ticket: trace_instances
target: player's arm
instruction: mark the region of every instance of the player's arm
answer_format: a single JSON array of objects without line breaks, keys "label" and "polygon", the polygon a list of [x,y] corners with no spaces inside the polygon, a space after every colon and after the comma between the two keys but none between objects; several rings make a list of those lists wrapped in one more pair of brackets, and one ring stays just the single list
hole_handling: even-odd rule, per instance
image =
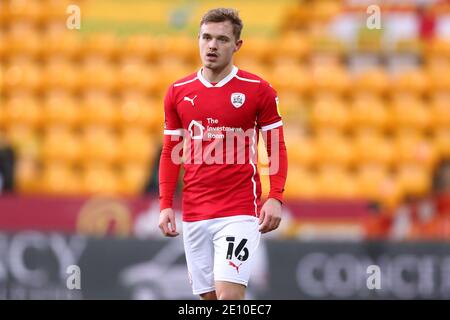
[{"label": "player's arm", "polygon": [[166,95],[164,103],[164,110],[165,116],[163,145],[160,158],[159,173],[159,189],[160,211],[159,227],[165,236],[174,237],[179,234],[176,230],[176,225],[175,214],[173,210],[173,199],[177,184],[180,170],[180,161],[181,157],[180,152],[173,152],[182,141],[182,134],[181,123],[172,100],[172,93],[173,87],[171,87]]},{"label": "player's arm", "polygon": [[281,117],[278,108],[278,98],[274,89],[267,84],[262,83],[260,99],[261,107],[258,116],[258,123],[261,129],[269,160],[269,171],[270,189],[267,201],[264,204],[260,212],[260,231],[264,233],[277,229],[281,221],[281,207],[283,199],[284,188],[287,176],[287,169],[288,165],[287,158],[287,152],[284,140],[283,130]]},{"label": "player's arm", "polygon": [[263,134],[263,136],[269,160],[269,173],[270,189],[267,201],[264,204],[260,213],[260,232],[265,233],[274,230],[278,227],[281,221],[281,207],[283,200],[283,196],[284,188],[287,176],[287,169],[288,165],[287,160],[287,152],[284,140],[283,132],[283,128],[281,125],[280,127],[267,131],[267,134]]}]

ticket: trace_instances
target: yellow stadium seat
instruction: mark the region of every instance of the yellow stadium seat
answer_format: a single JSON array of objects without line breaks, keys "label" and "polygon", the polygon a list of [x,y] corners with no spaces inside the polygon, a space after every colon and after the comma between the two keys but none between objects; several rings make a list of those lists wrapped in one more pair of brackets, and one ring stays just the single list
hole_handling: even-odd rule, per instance
[{"label": "yellow stadium seat", "polygon": [[411,94],[399,94],[394,95],[391,101],[390,106],[392,117],[396,128],[413,128],[417,129],[422,130],[429,128],[431,121],[431,115],[428,108],[420,98],[415,95]]},{"label": "yellow stadium seat", "polygon": [[425,71],[429,74],[428,75],[430,83],[430,89],[433,91],[450,91],[450,63],[445,59],[444,61],[440,60],[436,60],[430,63]]},{"label": "yellow stadium seat", "polygon": [[42,147],[42,159],[46,162],[60,161],[66,164],[76,164],[80,159],[80,151],[81,146],[80,139],[75,133],[62,126],[51,126],[47,128],[45,136],[43,138]]},{"label": "yellow stadium seat", "polygon": [[148,59],[154,62],[158,55],[158,42],[154,37],[147,35],[131,35],[125,39],[123,44],[120,49],[120,53],[122,60],[126,60],[131,59],[144,61]]},{"label": "yellow stadium seat", "polygon": [[313,173],[303,167],[293,165],[289,167],[289,172],[286,183],[285,188],[285,195],[286,199],[313,199],[320,195],[320,189],[317,183],[317,179]]},{"label": "yellow stadium seat", "polygon": [[333,128],[344,129],[347,127],[349,118],[347,107],[343,101],[338,97],[332,94],[322,94],[315,97],[312,103],[311,120],[311,124],[316,128]]},{"label": "yellow stadium seat", "polygon": [[116,69],[113,65],[109,63],[102,57],[96,57],[85,60],[79,73],[79,83],[81,88],[85,90],[93,90],[110,91],[116,89],[117,85],[117,73]]},{"label": "yellow stadium seat", "polygon": [[82,98],[80,102],[79,108],[79,112],[81,119],[82,123],[86,125],[102,125],[112,127],[116,124],[118,110],[115,101],[111,96],[106,93],[102,92],[87,92]]},{"label": "yellow stadium seat", "polygon": [[297,32],[288,32],[290,33],[283,34],[278,40],[276,45],[271,47],[274,49],[273,54],[273,58],[275,61],[287,59],[291,58],[297,60],[297,61],[303,58],[309,52],[310,48],[309,38],[306,34]]},{"label": "yellow stadium seat", "polygon": [[8,92],[20,90],[35,91],[39,90],[41,85],[41,76],[42,74],[41,69],[38,64],[27,60],[17,60],[12,62],[5,67],[4,82],[5,90]]},{"label": "yellow stadium seat", "polygon": [[395,144],[395,159],[398,164],[407,163],[415,163],[429,169],[437,162],[437,153],[431,140],[426,138],[416,131],[411,131],[408,130],[404,131],[397,131],[394,142]]},{"label": "yellow stadium seat", "polygon": [[199,63],[200,59],[198,53],[198,46],[197,41],[193,38],[182,36],[177,36],[173,37],[165,37],[158,39],[159,55],[159,60],[176,61],[185,64],[194,64],[197,60]]},{"label": "yellow stadium seat", "polygon": [[132,89],[141,91],[146,92],[150,92],[154,93],[158,87],[158,78],[159,76],[154,68],[149,67],[143,63],[125,63],[120,66],[118,72],[119,81],[118,85],[121,90],[128,90]]},{"label": "yellow stadium seat", "polygon": [[428,74],[421,69],[417,68],[418,69],[407,70],[393,76],[391,90],[394,92],[409,92],[417,94],[422,94],[426,92],[429,88],[429,83]]},{"label": "yellow stadium seat", "polygon": [[272,53],[270,49],[273,45],[269,39],[261,37],[250,37],[246,39],[243,45],[237,54],[236,58],[241,59],[246,59],[255,61],[259,65],[266,63],[271,57],[270,57]]},{"label": "yellow stadium seat", "polygon": [[430,111],[432,119],[433,126],[434,128],[439,127],[446,128],[444,127],[450,128],[450,94],[447,92],[443,92],[441,93],[437,93],[433,95],[430,105]]},{"label": "yellow stadium seat", "polygon": [[317,151],[315,147],[314,141],[311,137],[304,135],[290,134],[289,130],[285,130],[285,141],[288,152],[289,162],[294,165],[307,166],[311,166],[315,163]]},{"label": "yellow stadium seat", "polygon": [[[5,61],[6,55],[6,51],[7,43],[6,45],[7,38],[4,31],[0,29],[0,57],[1,61]],[[1,67],[3,70],[3,65],[2,63]],[[5,72],[2,70],[1,69],[1,73]],[[1,7],[0,9],[1,12]],[[1,16],[0,19],[1,21]],[[0,5],[1,6],[1,3]]]},{"label": "yellow stadium seat", "polygon": [[342,199],[355,198],[358,192],[357,187],[356,180],[344,169],[340,166],[334,165],[322,165],[319,169],[317,177],[318,188],[321,192],[317,195],[322,198],[333,199]]},{"label": "yellow stadium seat", "polygon": [[85,57],[91,57],[102,58],[107,60],[113,58],[118,54],[118,50],[121,44],[118,38],[112,34],[106,33],[96,33],[88,37],[83,43],[81,54]]},{"label": "yellow stadium seat", "polygon": [[116,161],[118,153],[120,152],[115,134],[111,130],[104,127],[96,126],[90,126],[83,129],[82,136],[81,155],[84,161],[101,161],[105,163],[113,163]]},{"label": "yellow stadium seat", "polygon": [[405,163],[397,169],[396,176],[397,181],[399,182],[401,186],[403,191],[406,195],[417,196],[423,196],[430,190],[431,186],[431,173],[423,166],[419,164],[415,163]]},{"label": "yellow stadium seat", "polygon": [[40,103],[35,96],[27,95],[15,95],[5,101],[4,112],[5,122],[8,126],[11,125],[22,124],[28,126],[32,128],[38,127],[41,123],[41,108]]},{"label": "yellow stadium seat", "polygon": [[29,21],[35,23],[41,22],[40,21],[42,14],[45,9],[42,5],[41,1],[35,0],[22,1],[16,0],[12,0],[6,3],[5,8],[8,13],[10,21],[15,21],[19,20],[24,21]]},{"label": "yellow stadium seat", "polygon": [[40,176],[39,163],[35,157],[23,156],[17,159],[14,176],[15,181],[16,185],[15,187],[17,191],[21,194],[28,194],[32,193],[39,192],[38,184],[40,180]]},{"label": "yellow stadium seat", "polygon": [[311,82],[310,75],[304,66],[297,63],[288,63],[285,62],[276,64],[270,77],[270,81],[273,87],[279,90],[285,90],[296,91],[299,93],[305,93],[309,91],[311,86]]},{"label": "yellow stadium seat", "polygon": [[46,91],[56,89],[64,90],[69,91],[76,91],[80,83],[83,82],[83,79],[79,78],[79,71],[77,68],[77,66],[64,59],[51,59],[45,66],[42,71],[41,79],[41,85]]},{"label": "yellow stadium seat", "polygon": [[355,75],[354,80],[352,83],[352,90],[359,92],[371,92],[375,94],[383,94],[389,86],[390,81],[388,76],[383,68],[373,67],[363,71]]},{"label": "yellow stadium seat", "polygon": [[331,129],[323,129],[318,132],[315,138],[316,160],[322,165],[326,164],[330,164],[344,166],[349,166],[353,164],[354,154],[353,147],[348,138],[344,137],[340,131]]},{"label": "yellow stadium seat", "polygon": [[107,165],[100,163],[90,163],[85,165],[82,171],[81,176],[81,187],[82,193],[86,194],[90,194],[113,195],[118,194],[120,190],[119,180],[117,172]]},{"label": "yellow stadium seat", "polygon": [[119,186],[119,190],[121,194],[130,195],[138,195],[142,193],[144,189],[146,183],[151,172],[151,166],[144,164],[140,164],[132,162],[128,162],[122,165],[121,164],[118,174]]},{"label": "yellow stadium seat", "polygon": [[121,162],[127,162],[132,161],[141,164],[147,164],[150,168],[150,165],[156,151],[154,138],[141,128],[131,127],[124,130],[118,140],[118,147],[120,151],[119,155],[118,155]]},{"label": "yellow stadium seat", "polygon": [[81,110],[76,99],[65,91],[57,90],[48,91],[48,92],[43,101],[42,110],[42,119],[46,126],[53,125],[62,125],[69,126],[73,127],[78,125],[80,120]]},{"label": "yellow stadium seat", "polygon": [[366,163],[368,164],[361,164],[356,171],[356,181],[359,192],[365,199],[377,201],[389,208],[394,208],[402,199],[403,195],[401,186],[392,174],[389,172],[387,167],[381,164]]},{"label": "yellow stadium seat", "polygon": [[396,153],[395,147],[391,140],[382,135],[380,132],[372,129],[367,128],[358,130],[353,141],[355,162],[360,163],[377,164],[385,166],[391,165],[395,157]]},{"label": "yellow stadium seat", "polygon": [[380,129],[384,129],[388,125],[389,121],[389,114],[383,102],[379,96],[372,93],[363,92],[361,93],[356,93],[353,100],[351,102],[349,107],[349,111],[348,115],[351,126],[362,127],[375,127]]},{"label": "yellow stadium seat", "polygon": [[284,121],[291,121],[295,126],[302,125],[309,125],[310,117],[310,110],[309,106],[303,98],[298,92],[294,91],[278,91],[279,103],[278,109]]},{"label": "yellow stadium seat", "polygon": [[65,164],[61,162],[52,162],[50,163],[46,163],[42,172],[39,182],[39,191],[44,192],[48,194],[59,195],[71,195],[75,194],[79,192],[80,186],[80,181],[78,173],[69,165]]},{"label": "yellow stadium seat", "polygon": [[347,71],[342,66],[338,65],[325,65],[319,64],[312,67],[311,81],[312,83],[312,89],[318,92],[327,92],[329,91],[341,94],[346,92],[350,87],[351,80],[349,75]]},{"label": "yellow stadium seat", "polygon": [[435,147],[435,148],[442,157],[450,157],[450,127],[443,127],[435,130],[433,136],[433,143]]},{"label": "yellow stadium seat", "polygon": [[42,41],[46,45],[41,47],[41,51],[42,55],[46,57],[73,58],[77,58],[80,53],[82,42],[81,38],[77,34],[72,31],[68,31],[65,27],[61,29],[54,28],[50,28],[45,31],[42,36]]},{"label": "yellow stadium seat", "polygon": [[39,55],[42,45],[40,35],[35,29],[33,24],[27,21],[17,21],[9,25],[9,29],[6,35],[6,41],[5,46],[6,52],[9,56],[20,55],[36,56]]},{"label": "yellow stadium seat", "polygon": [[121,127],[137,126],[145,129],[154,130],[160,134],[163,127],[164,120],[163,103],[154,100],[139,94],[127,94],[120,100],[118,108],[118,125]]},{"label": "yellow stadium seat", "polygon": [[44,22],[55,21],[59,21],[67,19],[67,15],[66,11],[68,6],[74,2],[67,0],[41,0],[41,5],[43,8],[42,12],[41,17]]}]

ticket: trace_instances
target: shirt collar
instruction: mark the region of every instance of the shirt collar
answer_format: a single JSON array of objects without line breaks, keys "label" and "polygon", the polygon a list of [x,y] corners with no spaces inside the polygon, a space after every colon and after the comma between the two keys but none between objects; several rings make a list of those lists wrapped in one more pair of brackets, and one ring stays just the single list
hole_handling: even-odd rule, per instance
[{"label": "shirt collar", "polygon": [[213,85],[203,77],[202,72],[203,67],[198,71],[197,76],[200,81],[204,85],[209,88],[214,87],[221,87],[223,86],[235,77],[238,71],[238,68],[235,66],[233,66],[231,72],[224,78],[215,85]]}]

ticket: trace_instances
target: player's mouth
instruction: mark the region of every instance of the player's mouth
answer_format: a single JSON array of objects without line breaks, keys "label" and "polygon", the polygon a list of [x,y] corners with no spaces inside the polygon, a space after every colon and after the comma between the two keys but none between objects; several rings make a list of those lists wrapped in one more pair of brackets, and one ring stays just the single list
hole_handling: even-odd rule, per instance
[{"label": "player's mouth", "polygon": [[206,55],[207,60],[217,60],[218,56],[216,53],[212,52],[208,53]]}]

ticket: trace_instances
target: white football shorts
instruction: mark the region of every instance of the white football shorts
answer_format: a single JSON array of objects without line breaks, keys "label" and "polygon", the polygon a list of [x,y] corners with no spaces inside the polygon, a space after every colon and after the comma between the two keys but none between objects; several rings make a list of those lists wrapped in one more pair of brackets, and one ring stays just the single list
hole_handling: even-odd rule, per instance
[{"label": "white football shorts", "polygon": [[192,222],[183,222],[183,238],[188,271],[193,293],[196,295],[213,291],[215,290],[214,281],[226,281],[241,284],[247,286],[249,279],[252,267],[253,258],[258,247],[261,234],[259,230],[258,217],[247,215],[239,215],[237,216],[225,217]]}]

